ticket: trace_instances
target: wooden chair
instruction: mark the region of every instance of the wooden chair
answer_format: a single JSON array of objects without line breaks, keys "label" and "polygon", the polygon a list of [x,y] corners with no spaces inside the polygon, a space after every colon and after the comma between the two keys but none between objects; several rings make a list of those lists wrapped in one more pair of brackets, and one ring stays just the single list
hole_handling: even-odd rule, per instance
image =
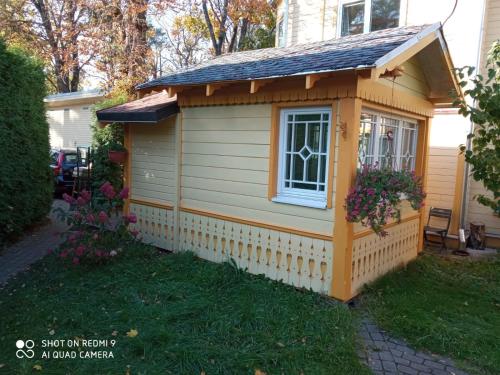
[{"label": "wooden chair", "polygon": [[[427,224],[424,228],[424,238],[426,246],[431,243],[436,244],[441,244],[441,249],[447,250],[446,239],[450,225],[451,221],[452,214],[452,210],[450,209],[435,208],[431,207],[429,213]],[[429,233],[440,237],[440,242],[434,241],[430,241],[428,237]],[[441,222],[436,224],[430,222],[432,218],[437,218],[432,221],[439,221]],[[445,221],[446,225],[440,225],[444,223]]]}]

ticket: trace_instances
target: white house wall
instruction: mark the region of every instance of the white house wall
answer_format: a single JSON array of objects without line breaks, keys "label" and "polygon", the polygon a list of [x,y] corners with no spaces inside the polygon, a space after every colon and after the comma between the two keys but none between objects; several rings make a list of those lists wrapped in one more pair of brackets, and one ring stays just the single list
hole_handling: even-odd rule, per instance
[{"label": "white house wall", "polygon": [[176,159],[175,142],[175,118],[171,118],[156,125],[146,124],[130,125],[132,146],[131,155],[132,162],[131,173],[131,199],[159,202],[166,204],[174,205],[176,201],[176,192],[177,180],[175,170]]},{"label": "white house wall", "polygon": [[47,108],[46,114],[49,125],[50,142],[51,148],[74,148],[77,146],[90,146],[92,139],[91,123],[92,121],[92,104],[79,104],[77,105],[70,105],[63,107]]}]

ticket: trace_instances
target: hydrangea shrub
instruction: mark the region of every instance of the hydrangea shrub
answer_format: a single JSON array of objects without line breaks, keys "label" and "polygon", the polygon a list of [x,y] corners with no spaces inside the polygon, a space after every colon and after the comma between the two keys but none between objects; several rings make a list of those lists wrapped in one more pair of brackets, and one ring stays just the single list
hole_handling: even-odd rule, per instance
[{"label": "hydrangea shrub", "polygon": [[138,232],[130,230],[129,224],[137,222],[135,214],[122,215],[123,200],[128,198],[128,188],[123,188],[118,194],[111,183],[105,182],[99,189],[99,194],[105,197],[105,201],[97,206],[93,203],[91,194],[84,190],[77,199],[64,193],[63,197],[72,209],[68,212],[58,209],[60,216],[65,220],[72,230],[65,234],[65,240],[58,250],[58,256],[74,264],[78,264],[82,262],[93,263],[102,263],[110,260],[122,254],[124,247],[137,240]]}]

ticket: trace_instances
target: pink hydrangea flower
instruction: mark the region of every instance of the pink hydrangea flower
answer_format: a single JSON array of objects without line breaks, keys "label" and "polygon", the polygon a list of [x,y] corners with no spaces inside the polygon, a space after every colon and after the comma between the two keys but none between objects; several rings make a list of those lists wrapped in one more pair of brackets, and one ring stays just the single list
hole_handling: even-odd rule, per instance
[{"label": "pink hydrangea flower", "polygon": [[135,223],[137,222],[137,218],[135,214],[133,213],[128,214],[130,215],[125,215],[124,218],[125,223],[127,224],[131,223]]},{"label": "pink hydrangea flower", "polygon": [[80,263],[80,259],[78,257],[74,257],[72,261],[74,263],[72,264],[78,265]]},{"label": "pink hydrangea flower", "polygon": [[107,214],[105,213],[107,212],[101,211],[100,211],[98,215],[99,221],[100,223],[104,223],[108,222],[109,218]]},{"label": "pink hydrangea flower", "polygon": [[83,255],[85,251],[85,246],[83,245],[81,245],[77,247],[75,251],[75,255],[77,255],[79,257]]},{"label": "pink hydrangea flower", "polygon": [[128,187],[124,187],[119,194],[119,197],[122,199],[127,199],[129,195],[129,189]]},{"label": "pink hydrangea flower", "polygon": [[98,189],[109,199],[113,199],[116,195],[116,194],[113,187],[110,182],[106,182]]},{"label": "pink hydrangea flower", "polygon": [[64,201],[70,204],[73,204],[75,202],[74,198],[69,195],[65,193],[64,192],[63,197]]},{"label": "pink hydrangea flower", "polygon": [[91,193],[85,189],[81,191],[80,196],[87,204],[91,199]]}]

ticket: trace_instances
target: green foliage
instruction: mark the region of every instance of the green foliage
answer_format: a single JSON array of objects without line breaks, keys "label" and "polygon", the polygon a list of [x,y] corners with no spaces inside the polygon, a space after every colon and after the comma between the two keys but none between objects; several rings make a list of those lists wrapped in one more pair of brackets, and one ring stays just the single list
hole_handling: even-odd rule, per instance
[{"label": "green foliage", "polygon": [[49,143],[48,126],[45,115],[44,98],[46,90],[45,83],[45,77],[41,66],[38,62],[18,51],[8,50],[0,39],[0,198],[0,244],[4,243],[9,237],[20,235],[25,227],[44,218],[50,209],[52,199],[53,183],[50,172]]},{"label": "green foliage", "polygon": [[482,75],[473,76],[474,72],[474,67],[466,67],[457,70],[461,86],[466,88],[470,83],[470,88],[464,91],[465,95],[470,97],[473,101],[472,106],[464,100],[456,99],[455,103],[459,108],[459,113],[471,119],[475,125],[474,132],[467,136],[472,142],[472,150],[467,150],[466,146],[461,146],[461,151],[465,153],[465,159],[472,167],[472,175],[474,180],[482,182],[485,188],[493,194],[489,195],[479,194],[474,198],[481,204],[491,208],[496,215],[500,217],[500,42],[496,41],[492,47],[489,54],[486,77]]},{"label": "green foliage", "polygon": [[255,26],[251,26],[249,31],[242,41],[240,48],[241,51],[275,47],[276,29],[276,17],[274,9],[270,9],[266,16],[265,23]]},{"label": "green foliage", "polygon": [[447,356],[459,361],[465,368],[473,367],[471,374],[497,374],[500,367],[500,351],[498,346],[500,333],[500,258],[483,260],[451,259],[428,255],[424,255],[404,269],[385,276],[370,287],[363,297],[362,307],[373,315],[379,325],[393,335],[407,340],[415,347]]},{"label": "green foliage", "polygon": [[[123,185],[123,172],[121,166],[111,162],[108,157],[108,151],[118,151],[124,148],[124,134],[123,125],[114,123],[103,127],[99,126],[96,116],[94,114],[94,120],[92,125],[93,139],[93,149],[92,158],[93,164],[92,177],[92,190],[95,192],[94,197],[98,199],[103,197],[99,189],[104,183],[108,181],[119,190]],[[102,101],[95,106],[96,111],[102,109],[125,103],[127,99],[126,95],[121,95]]]},{"label": "green foliage", "polygon": [[[355,326],[348,307],[312,292],[302,291],[259,276],[252,276],[228,264],[209,263],[186,253],[163,255],[142,244],[132,244],[117,261],[105,265],[83,264],[79,267],[62,268],[56,256],[48,256],[30,272],[19,276],[0,292],[0,307],[9,314],[0,314],[0,344],[7,349],[0,351],[0,362],[8,374],[32,373],[33,364],[43,365],[43,374],[177,374],[242,374],[255,375],[257,368],[268,374],[317,374],[368,375],[369,371],[360,364],[355,351]],[[40,350],[33,359],[16,359],[14,343],[21,337],[33,339],[37,344],[43,339],[64,339],[73,338],[117,340],[114,348],[99,348],[113,351],[114,359],[52,359],[40,360]],[[138,335],[126,335],[134,329]]]}]

